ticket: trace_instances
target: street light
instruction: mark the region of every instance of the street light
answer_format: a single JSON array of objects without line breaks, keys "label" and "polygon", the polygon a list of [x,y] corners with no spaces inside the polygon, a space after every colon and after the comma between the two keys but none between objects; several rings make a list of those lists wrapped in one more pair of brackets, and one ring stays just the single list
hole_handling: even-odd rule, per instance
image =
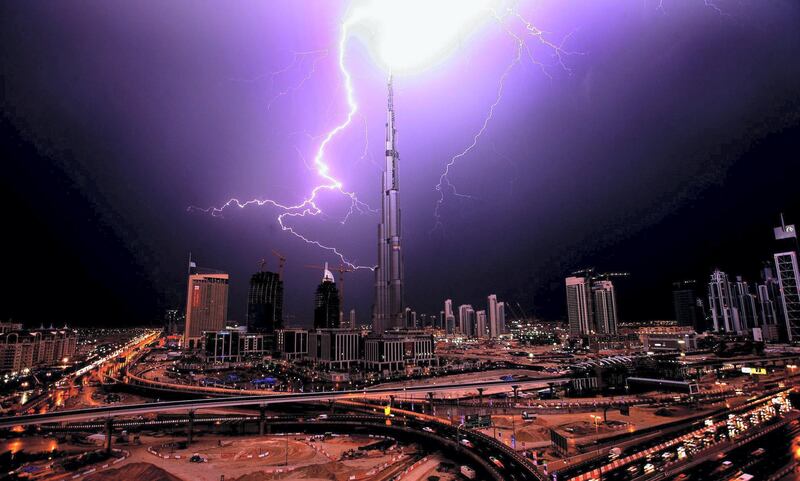
[{"label": "street light", "polygon": [[595,442],[597,446],[597,454],[599,454],[600,450],[600,446],[598,438],[599,434],[599,422],[601,418],[602,420],[602,416],[598,415],[591,414],[590,416],[594,421],[595,426],[596,430],[596,435]]}]

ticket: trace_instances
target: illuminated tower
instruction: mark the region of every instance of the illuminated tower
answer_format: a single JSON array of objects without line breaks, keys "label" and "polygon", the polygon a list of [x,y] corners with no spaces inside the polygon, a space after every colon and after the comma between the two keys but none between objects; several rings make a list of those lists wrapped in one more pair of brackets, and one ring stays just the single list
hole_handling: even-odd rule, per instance
[{"label": "illuminated tower", "polygon": [[592,309],[593,305],[590,295],[589,279],[585,277],[568,277],[565,279],[567,299],[567,306],[569,325],[569,333],[571,337],[578,337],[588,335],[591,330]]},{"label": "illuminated tower", "polygon": [[219,271],[195,267],[191,262],[188,283],[185,329],[183,342],[185,348],[192,349],[200,348],[200,344],[204,331],[218,331],[224,329],[227,318],[229,274]]},{"label": "illuminated tower", "polygon": [[314,316],[314,329],[324,329],[339,328],[340,324],[340,300],[339,293],[335,284],[334,277],[326,263],[321,284],[318,287],[315,295]]},{"label": "illuminated tower", "polygon": [[274,330],[283,328],[283,283],[278,273],[260,271],[251,276],[248,293],[247,314],[247,327],[250,332],[259,332],[274,333]]},{"label": "illuminated tower", "polygon": [[596,328],[596,332],[602,334],[617,334],[617,311],[615,291],[613,284],[610,280],[595,281],[592,287],[592,291],[594,296],[594,309]]},{"label": "illuminated tower", "polygon": [[386,132],[386,164],[382,179],[382,220],[378,227],[378,263],[375,270],[376,290],[373,318],[373,333],[379,334],[394,327],[402,327],[404,323],[403,294],[403,267],[401,245],[401,224],[399,204],[398,163],[399,157],[395,144],[396,133],[393,103],[392,80],[390,75],[388,86],[388,102]]}]

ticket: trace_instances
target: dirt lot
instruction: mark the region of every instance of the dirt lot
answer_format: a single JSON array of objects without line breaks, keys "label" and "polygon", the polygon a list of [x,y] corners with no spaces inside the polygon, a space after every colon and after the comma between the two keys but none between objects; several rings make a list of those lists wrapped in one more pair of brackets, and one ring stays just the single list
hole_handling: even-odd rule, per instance
[{"label": "dirt lot", "polygon": [[[482,430],[485,434],[492,436],[495,432],[501,433],[498,438],[506,442],[515,428],[518,444],[518,450],[522,448],[521,443],[540,443],[549,444],[550,439],[549,428],[559,428],[567,437],[592,439],[596,436],[600,438],[617,434],[626,430],[635,430],[675,421],[679,419],[711,410],[711,408],[693,409],[683,406],[666,408],[634,407],[630,408],[630,416],[622,416],[618,410],[609,410],[607,414],[608,424],[602,422],[603,411],[566,414],[550,414],[540,415],[533,421],[524,421],[521,416],[514,416],[506,415],[493,415],[492,419],[496,427]],[[601,417],[600,421],[595,427],[595,421],[592,415]],[[667,409],[659,415],[655,413],[660,409]]]},{"label": "dirt lot", "polygon": [[[171,440],[163,438],[142,439],[143,445],[132,448],[130,458],[119,465],[138,463],[148,463],[165,470],[170,474],[187,481],[218,481],[223,474],[226,479],[249,481],[289,479],[320,480],[347,480],[354,475],[361,479],[370,479],[369,473],[377,474],[385,468],[391,469],[409,463],[416,451],[414,447],[394,447],[385,452],[371,451],[355,459],[341,459],[344,453],[351,450],[357,453],[359,447],[375,443],[376,438],[341,436],[319,440],[303,434],[286,438],[282,436],[248,437],[238,438],[206,437],[194,443],[189,449],[175,450],[169,446]],[[188,460],[196,453],[207,461],[195,464]]]}]

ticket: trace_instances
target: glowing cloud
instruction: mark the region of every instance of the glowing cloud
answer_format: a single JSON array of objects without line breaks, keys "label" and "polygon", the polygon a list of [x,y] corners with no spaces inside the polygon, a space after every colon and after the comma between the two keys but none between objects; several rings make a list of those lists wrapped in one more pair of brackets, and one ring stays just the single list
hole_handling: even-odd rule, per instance
[{"label": "glowing cloud", "polygon": [[466,36],[475,30],[480,23],[491,19],[488,15],[490,4],[495,2],[488,0],[404,0],[400,1],[378,0],[369,0],[352,8],[347,17],[359,34],[363,32],[362,39],[372,50],[378,62],[388,70],[395,72],[417,71],[430,66],[448,55],[460,42]]}]

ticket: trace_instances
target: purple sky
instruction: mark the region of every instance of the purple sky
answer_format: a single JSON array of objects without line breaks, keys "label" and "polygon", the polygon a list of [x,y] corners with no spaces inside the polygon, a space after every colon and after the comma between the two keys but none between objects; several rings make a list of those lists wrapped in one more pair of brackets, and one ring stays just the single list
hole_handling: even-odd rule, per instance
[{"label": "purple sky", "polygon": [[[482,305],[487,294],[495,293],[549,318],[563,317],[562,278],[569,271],[587,265],[634,272],[636,283],[620,293],[620,309],[626,318],[670,316],[668,282],[683,277],[701,277],[716,264],[749,275],[770,252],[762,249],[779,209],[800,213],[795,197],[775,194],[773,180],[795,187],[797,151],[780,146],[758,153],[783,133],[797,131],[800,94],[800,5],[790,1],[719,1],[722,14],[701,0],[653,1],[520,1],[517,8],[557,43],[572,32],[565,48],[582,53],[565,57],[568,72],[556,64],[547,49],[533,49],[551,77],[525,59],[509,75],[504,94],[479,145],[456,165],[450,179],[474,200],[446,197],[442,212],[443,229],[433,233],[437,178],[448,159],[470,144],[494,98],[499,77],[515,55],[514,41],[491,20],[480,27],[448,59],[421,73],[396,76],[395,83],[408,303],[422,312],[437,312],[444,297]],[[186,256],[190,250],[201,265],[227,270],[232,276],[230,317],[243,320],[247,278],[273,249],[286,254],[286,311],[309,324],[314,290],[322,274],[303,266],[338,259],[279,230],[274,207],[254,207],[217,217],[185,211],[189,205],[216,206],[231,197],[299,202],[320,178],[302,164],[314,156],[319,136],[340,121],[345,111],[342,79],[336,64],[336,37],[346,5],[327,1],[237,2],[158,1],[18,2],[2,5],[1,35],[4,138],[36,147],[17,155],[3,187],[12,192],[5,200],[24,204],[9,222],[24,240],[30,213],[82,268],[85,276],[110,285],[124,270],[136,271],[141,290],[129,291],[122,281],[106,294],[118,301],[87,309],[86,318],[110,318],[150,320],[163,308],[181,301]],[[332,143],[327,157],[333,173],[370,205],[379,206],[386,73],[374,65],[367,46],[355,38],[347,44],[347,64],[353,75],[360,111],[352,126]],[[375,263],[377,215],[356,216],[345,227],[337,223],[348,207],[341,196],[321,200],[327,216],[292,222],[305,235],[336,246],[358,264]],[[347,278],[346,308],[357,307],[360,322],[367,322],[372,300],[372,273],[363,270]],[[21,318],[64,317],[80,322],[82,305],[79,292],[64,298],[70,309],[29,314],[23,301],[0,313]],[[42,254],[20,242],[4,246],[19,253],[14,270],[40,266]],[[89,208],[65,207],[51,177],[64,176],[72,195]],[[270,75],[292,64],[293,52],[329,49],[328,55],[309,55],[281,74]],[[276,99],[308,74],[316,58],[315,71],[302,87]],[[112,245],[102,257],[89,246]],[[363,159],[366,124],[369,147]]]}]

